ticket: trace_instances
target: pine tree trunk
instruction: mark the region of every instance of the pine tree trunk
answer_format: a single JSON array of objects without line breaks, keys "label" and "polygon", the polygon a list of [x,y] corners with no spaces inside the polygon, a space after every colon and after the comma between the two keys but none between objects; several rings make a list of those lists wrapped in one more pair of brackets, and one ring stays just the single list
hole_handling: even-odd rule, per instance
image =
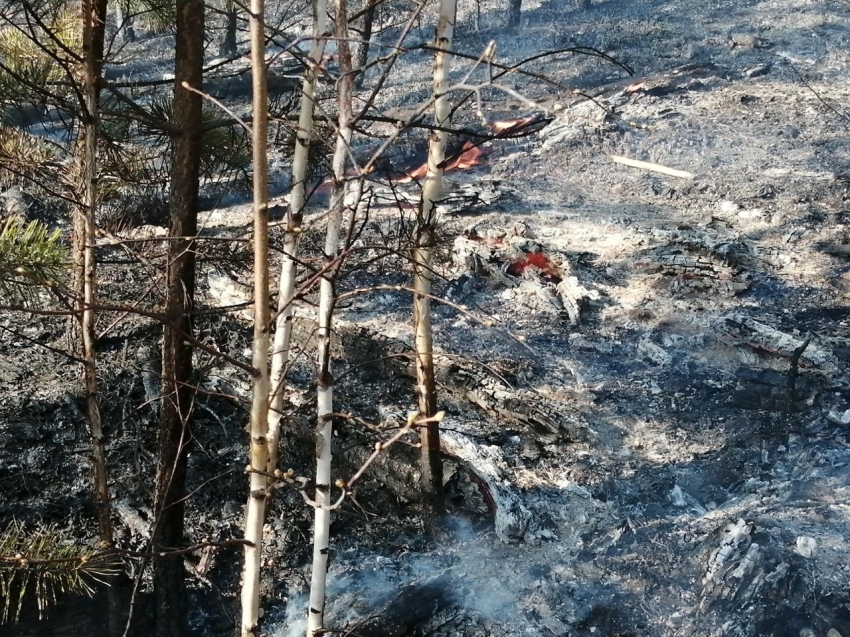
[{"label": "pine tree trunk", "polygon": [[368,62],[368,58],[373,28],[374,18],[377,7],[377,0],[365,0],[368,4],[363,17],[362,29],[360,42],[356,50],[356,56],[352,67],[358,71],[355,81],[355,87],[360,88],[365,80],[365,68]]},{"label": "pine tree trunk", "polygon": [[[191,335],[192,327],[189,313],[193,307],[195,282],[195,250],[193,238],[197,231],[197,219],[200,155],[201,96],[182,87],[183,83],[200,90],[202,85],[204,34],[204,0],[180,0],[177,4],[175,69],[174,122],[180,132],[174,140],[170,189],[171,225],[168,246],[168,273],[162,365],[163,397],[160,427],[156,503],[157,520],[153,537],[155,551],[184,547],[184,503],[187,457],[190,444],[189,419],[193,400],[192,379],[192,349],[182,338],[181,331]],[[155,559],[156,637],[184,637],[186,633],[187,609],[182,558],[165,556]]]},{"label": "pine tree trunk", "polygon": [[[450,115],[450,103],[445,93],[449,84],[449,65],[456,11],[456,0],[442,0],[435,45],[438,50],[435,56],[434,69],[435,123],[440,130],[435,130],[430,137],[426,179],[423,189],[421,206],[417,217],[416,244],[413,255],[414,273],[414,291],[413,313],[420,417],[430,419],[437,413],[436,405],[431,318],[432,267],[435,231],[437,220],[436,207],[443,195],[443,169],[441,165],[444,160],[448,135],[445,131]],[[440,456],[439,423],[434,420],[419,428],[422,451],[422,496],[434,518],[442,514],[444,509],[442,460]]]},{"label": "pine tree trunk", "polygon": [[134,28],[133,19],[129,6],[129,0],[119,0],[115,4],[115,11],[118,34],[124,44],[132,43],[136,41],[136,36]]},{"label": "pine tree trunk", "polygon": [[[82,92],[83,104],[79,139],[77,145],[80,182],[80,198],[84,208],[75,215],[82,219],[82,300],[81,331],[84,366],[84,377],[88,422],[93,445],[92,456],[95,504],[97,510],[100,540],[104,547],[111,547],[114,541],[112,525],[106,452],[107,438],[103,425],[99,401],[95,322],[96,314],[93,308],[97,301],[96,223],[97,201],[96,171],[100,89],[99,85],[103,60],[105,36],[105,24],[108,6],[107,0],[83,0],[81,5],[82,39]],[[110,577],[108,597],[108,626],[110,637],[120,635],[122,610],[115,577]]]},{"label": "pine tree trunk", "polygon": [[509,27],[513,28],[519,26],[521,20],[522,6],[522,0],[508,0],[509,5],[508,8],[508,14],[507,23]]},{"label": "pine tree trunk", "polygon": [[222,42],[221,51],[222,56],[230,58],[235,57],[237,52],[237,4],[232,0],[225,0],[225,30],[224,37]]},{"label": "pine tree trunk", "polygon": [[329,552],[330,510],[324,507],[331,504],[331,472],[333,429],[333,393],[334,383],[331,367],[331,342],[333,310],[335,303],[335,275],[339,265],[331,266],[338,254],[346,190],[345,170],[351,136],[353,76],[348,27],[347,0],[336,0],[336,37],[341,78],[338,83],[338,132],[332,165],[334,184],[328,216],[328,224],[324,249],[325,267],[329,269],[321,279],[318,316],[317,433],[316,444],[317,466],[315,500],[318,505],[315,510],[313,558],[307,632],[307,636],[311,637],[324,627],[324,613]]},{"label": "pine tree trunk", "polygon": [[280,424],[284,398],[283,389],[284,374],[288,365],[292,330],[293,302],[295,287],[297,253],[306,196],[306,182],[308,174],[308,155],[313,129],[314,99],[317,72],[324,50],[325,40],[320,38],[327,30],[327,0],[315,0],[314,9],[313,42],[310,54],[311,67],[305,70],[302,88],[302,98],[292,166],[292,187],[289,200],[289,208],[283,246],[283,256],[279,289],[279,303],[272,357],[270,381],[271,392],[268,431],[269,453],[269,472],[273,473],[278,464],[280,440]]},{"label": "pine tree trunk", "polygon": [[[254,263],[254,332],[252,364],[260,373],[254,380],[253,398],[250,416],[250,443],[249,454],[251,467],[263,472],[267,469],[269,453],[267,435],[269,396],[268,356],[269,352],[269,253],[268,230],[268,170],[267,149],[268,107],[265,57],[264,18],[264,0],[251,0],[249,17],[253,82],[253,129]],[[263,530],[266,512],[268,480],[263,473],[251,472],[245,524],[245,539],[252,544],[245,547],[242,586],[242,616],[241,637],[257,637],[258,632]]]},{"label": "pine tree trunk", "polygon": [[76,214],[83,219],[82,341],[85,364],[85,391],[89,423],[93,444],[94,484],[101,542],[112,545],[112,532],[105,450],[106,442],[98,400],[97,360],[95,345],[95,313],[93,309],[97,296],[97,267],[95,251],[96,237],[96,160],[99,90],[98,84],[101,70],[104,44],[104,29],[107,0],[82,0],[83,35],[82,39],[83,69],[82,80],[83,110],[77,160],[79,164],[80,184],[80,195],[84,208]]}]

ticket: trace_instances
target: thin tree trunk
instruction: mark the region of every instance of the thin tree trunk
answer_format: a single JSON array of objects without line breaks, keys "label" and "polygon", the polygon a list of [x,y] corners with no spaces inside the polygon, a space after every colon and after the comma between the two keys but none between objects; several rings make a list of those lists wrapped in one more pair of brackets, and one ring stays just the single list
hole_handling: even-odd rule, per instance
[{"label": "thin tree trunk", "polygon": [[366,0],[367,4],[366,11],[363,16],[361,39],[356,50],[356,57],[353,63],[353,68],[358,71],[355,81],[355,87],[360,88],[364,82],[366,73],[365,68],[368,62],[368,58],[373,28],[374,18],[378,4],[376,0]]},{"label": "thin tree trunk", "polygon": [[83,224],[82,331],[82,341],[85,364],[85,391],[90,431],[93,442],[94,487],[101,541],[111,546],[113,540],[111,523],[105,446],[106,442],[98,400],[98,389],[95,320],[94,306],[97,298],[97,267],[95,251],[96,237],[96,159],[99,93],[98,87],[104,43],[104,23],[107,1],[103,0],[83,0],[82,6],[83,36],[83,112],[78,150],[78,161],[80,165],[80,195],[84,208],[77,214],[83,218]]},{"label": "thin tree trunk", "polygon": [[522,0],[508,0],[508,12],[507,23],[509,27],[513,28],[519,26],[521,20],[522,10]]},{"label": "thin tree trunk", "polygon": [[[81,246],[83,255],[81,336],[84,361],[85,393],[90,433],[93,445],[92,456],[95,502],[97,510],[100,540],[105,547],[111,547],[114,541],[112,525],[106,452],[107,438],[104,430],[99,402],[96,343],[95,312],[93,308],[97,301],[96,223],[97,201],[96,165],[99,112],[99,88],[105,37],[105,21],[108,7],[107,0],[82,0],[82,58],[83,62],[82,83],[83,110],[78,148],[80,183],[80,198],[84,207],[77,215],[82,218],[83,233]],[[108,619],[109,635],[116,637],[120,632],[122,609],[115,578],[110,578],[108,601]]]},{"label": "thin tree trunk", "polygon": [[[171,216],[170,240],[168,244],[168,275],[162,364],[163,398],[161,415],[156,500],[157,519],[153,536],[155,552],[184,546],[184,505],[187,457],[191,437],[188,423],[194,397],[192,387],[192,348],[181,338],[180,331],[192,334],[190,315],[194,299],[195,279],[195,250],[193,238],[197,232],[197,217],[200,163],[201,96],[182,87],[184,83],[198,90],[202,87],[204,34],[204,0],[178,0],[177,5],[175,70],[174,121],[180,132],[175,139],[172,161],[170,194]],[[159,637],[184,637],[187,629],[187,612],[183,561],[179,558],[165,556],[156,558],[154,579],[156,614],[155,634]]]},{"label": "thin tree trunk", "polygon": [[221,54],[226,57],[235,57],[237,52],[237,4],[232,0],[225,0],[225,31],[221,49]]},{"label": "thin tree trunk", "polygon": [[245,523],[245,539],[252,543],[245,546],[242,586],[242,637],[256,637],[258,633],[263,526],[265,521],[268,480],[265,475],[269,454],[267,435],[269,399],[269,382],[268,369],[270,313],[269,308],[268,179],[267,138],[268,117],[264,27],[264,0],[251,0],[249,17],[253,82],[253,130],[254,262],[254,331],[252,365],[261,372],[254,381],[253,398],[250,416],[250,466],[257,470],[250,473],[250,486]]},{"label": "thin tree trunk", "polygon": [[293,302],[295,287],[297,253],[306,196],[306,182],[308,174],[308,155],[313,128],[314,100],[316,79],[326,41],[323,37],[327,28],[327,0],[314,0],[314,11],[313,42],[309,58],[312,64],[304,73],[301,104],[292,168],[292,182],[283,247],[283,256],[279,289],[279,303],[272,357],[270,381],[271,392],[268,429],[269,457],[268,472],[273,473],[278,464],[280,440],[280,424],[284,398],[283,389],[283,377],[288,365],[292,330]]},{"label": "thin tree trunk", "polygon": [[129,7],[129,0],[120,0],[115,3],[116,8],[115,13],[118,32],[122,42],[126,44],[136,42],[136,36],[133,21],[133,17]]},{"label": "thin tree trunk", "polygon": [[330,510],[332,446],[333,434],[333,380],[330,356],[333,312],[335,303],[334,279],[340,265],[331,266],[338,254],[346,188],[345,171],[351,137],[353,77],[348,27],[347,0],[336,0],[336,36],[341,77],[338,83],[338,132],[332,165],[334,184],[329,211],[324,256],[327,271],[321,280],[318,316],[317,433],[316,444],[317,466],[315,500],[318,505],[315,510],[313,558],[307,632],[307,636],[311,637],[324,627],[324,614],[329,551]]},{"label": "thin tree trunk", "polygon": [[[427,166],[427,173],[417,220],[416,243],[413,256],[414,274],[414,289],[413,314],[420,417],[431,419],[437,412],[433,359],[433,342],[431,320],[432,263],[437,219],[436,207],[443,195],[443,169],[441,165],[444,160],[448,134],[445,130],[450,116],[450,105],[446,91],[449,85],[449,65],[456,11],[456,0],[442,0],[435,44],[436,51],[434,65],[435,123],[438,129],[431,133]],[[422,493],[433,519],[444,512],[443,477],[439,438],[439,422],[430,421],[419,429],[422,452]]]}]

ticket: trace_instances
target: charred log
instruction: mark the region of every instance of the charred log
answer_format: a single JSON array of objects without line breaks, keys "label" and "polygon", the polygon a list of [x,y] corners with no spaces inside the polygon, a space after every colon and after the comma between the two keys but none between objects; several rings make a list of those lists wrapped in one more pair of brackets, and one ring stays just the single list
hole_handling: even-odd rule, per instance
[{"label": "charred log", "polygon": [[352,635],[358,635],[362,637],[402,637],[419,634],[422,628],[436,613],[451,607],[454,599],[454,592],[460,587],[455,575],[448,573],[431,579],[406,586],[393,598],[389,600],[384,608],[376,613],[376,617],[361,625],[350,627]]}]

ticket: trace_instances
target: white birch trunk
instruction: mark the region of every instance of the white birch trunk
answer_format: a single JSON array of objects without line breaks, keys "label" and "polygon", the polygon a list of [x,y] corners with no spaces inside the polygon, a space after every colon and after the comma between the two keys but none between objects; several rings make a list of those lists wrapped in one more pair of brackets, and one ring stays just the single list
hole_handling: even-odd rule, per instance
[{"label": "white birch trunk", "polygon": [[328,225],[324,250],[325,264],[328,269],[321,281],[318,317],[318,412],[316,449],[317,461],[315,508],[314,545],[310,595],[306,636],[311,637],[324,626],[324,615],[329,546],[330,511],[322,506],[330,505],[333,422],[329,417],[333,412],[333,380],[330,364],[330,345],[333,311],[335,301],[334,276],[340,266],[332,265],[338,254],[346,188],[345,172],[351,135],[351,104],[353,81],[351,56],[348,38],[347,0],[336,0],[336,33],[341,78],[338,84],[338,132],[333,160],[334,188],[328,216]]},{"label": "white birch trunk", "polygon": [[[416,245],[413,256],[414,264],[414,305],[413,310],[420,416],[427,418],[434,416],[436,408],[431,317],[432,270],[434,233],[437,220],[436,207],[443,194],[443,170],[441,165],[444,160],[448,134],[445,130],[450,116],[450,104],[446,94],[449,84],[450,56],[456,12],[456,0],[442,0],[435,44],[436,51],[434,65],[435,123],[438,129],[431,133],[425,183],[423,187],[421,206],[417,220]],[[420,429],[422,452],[422,485],[423,495],[433,514],[439,514],[443,511],[442,476],[442,465],[440,457],[439,426],[438,422],[430,422]]]},{"label": "white birch trunk", "polygon": [[305,71],[302,88],[301,106],[292,167],[292,185],[284,244],[284,252],[279,287],[279,301],[271,368],[271,394],[268,421],[269,459],[268,472],[273,473],[277,468],[279,451],[281,410],[283,406],[283,376],[289,361],[296,272],[296,260],[306,194],[306,182],[308,171],[308,154],[313,129],[314,101],[316,78],[326,42],[322,37],[327,29],[327,0],[314,0],[314,13],[313,42],[310,53],[311,67]]},{"label": "white birch trunk", "polygon": [[[253,81],[253,185],[254,207],[254,332],[252,364],[260,373],[254,380],[253,400],[250,418],[250,468],[265,472],[268,465],[267,419],[269,402],[269,382],[268,367],[270,311],[269,306],[268,184],[267,145],[267,95],[264,29],[264,0],[251,0],[250,9],[251,52]],[[264,474],[250,471],[250,489],[245,520],[245,539],[252,544],[245,546],[241,601],[242,605],[241,637],[254,637],[258,634],[260,573],[268,480]]]}]

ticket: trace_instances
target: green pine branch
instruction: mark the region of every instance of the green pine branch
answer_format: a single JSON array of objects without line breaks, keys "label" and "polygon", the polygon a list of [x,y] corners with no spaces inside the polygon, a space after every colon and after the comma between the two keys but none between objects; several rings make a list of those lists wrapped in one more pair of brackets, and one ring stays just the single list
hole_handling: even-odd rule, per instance
[{"label": "green pine branch", "polygon": [[43,618],[47,610],[56,603],[57,593],[76,593],[91,596],[94,591],[93,585],[116,572],[116,565],[107,559],[98,558],[96,552],[70,537],[54,525],[38,528],[33,531],[26,529],[20,524],[12,522],[0,535],[0,597],[3,601],[0,610],[0,623],[18,623],[24,602],[33,597],[39,610],[39,619]]},{"label": "green pine branch", "polygon": [[[247,171],[251,161],[250,141],[243,128],[237,126],[216,128],[204,132],[201,139],[201,176],[205,179],[211,179],[220,175],[234,174]],[[173,94],[169,92],[162,92],[150,99],[145,108],[153,120],[170,124],[174,124],[173,109]],[[172,144],[172,138],[161,130],[149,126],[141,120],[135,133],[139,137],[147,139],[154,143]],[[220,118],[220,111],[216,107],[205,104],[202,111],[202,125],[215,121]]]},{"label": "green pine branch", "polygon": [[55,286],[64,274],[66,266],[66,251],[60,243],[60,231],[56,230],[52,232],[42,223],[35,221],[28,223],[18,217],[10,217],[0,228],[0,293],[5,299],[33,304],[37,300],[39,291],[46,286]]},{"label": "green pine branch", "polygon": [[156,33],[174,32],[176,23],[176,0],[128,0],[129,10],[143,29]]},{"label": "green pine branch", "polygon": [[63,3],[49,2],[44,8],[32,2],[25,11],[32,13],[44,27],[40,26],[33,20],[20,20],[21,24],[0,29],[0,92],[7,103],[23,103],[42,104],[49,100],[47,95],[68,94],[68,88],[56,84],[68,80],[65,71],[56,59],[72,64],[72,57],[69,53],[80,53],[82,45],[78,11]]},{"label": "green pine branch", "polygon": [[6,189],[14,185],[33,184],[42,184],[50,181],[52,176],[55,176],[57,167],[61,164],[65,156],[57,145],[25,131],[6,126],[0,126],[0,188]]}]

